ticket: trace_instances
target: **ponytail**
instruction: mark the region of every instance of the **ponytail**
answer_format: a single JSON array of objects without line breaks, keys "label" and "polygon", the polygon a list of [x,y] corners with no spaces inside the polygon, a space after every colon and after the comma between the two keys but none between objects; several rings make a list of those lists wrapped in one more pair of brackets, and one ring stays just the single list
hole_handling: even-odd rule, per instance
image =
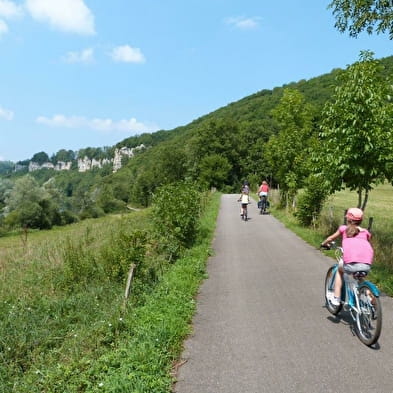
[{"label": "ponytail", "polygon": [[348,220],[346,231],[346,234],[348,238],[351,238],[357,236],[360,231],[359,226],[361,224],[361,220],[356,221],[352,220]]}]

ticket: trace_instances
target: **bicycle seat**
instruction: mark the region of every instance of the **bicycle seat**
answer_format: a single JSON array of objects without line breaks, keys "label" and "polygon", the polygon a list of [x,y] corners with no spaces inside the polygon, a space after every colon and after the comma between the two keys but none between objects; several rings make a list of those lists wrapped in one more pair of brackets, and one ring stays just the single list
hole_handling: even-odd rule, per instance
[{"label": "bicycle seat", "polygon": [[353,275],[354,278],[358,279],[366,277],[368,274],[368,272],[364,271],[357,271],[359,272],[354,272]]}]

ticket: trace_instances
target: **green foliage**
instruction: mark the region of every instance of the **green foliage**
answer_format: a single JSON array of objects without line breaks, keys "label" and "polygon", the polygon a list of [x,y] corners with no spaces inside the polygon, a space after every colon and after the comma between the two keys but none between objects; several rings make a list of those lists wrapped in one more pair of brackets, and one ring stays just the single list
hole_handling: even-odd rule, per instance
[{"label": "green foliage", "polygon": [[75,160],[76,156],[75,152],[71,150],[61,149],[52,157],[51,161],[54,165],[55,164],[59,162],[67,162]]},{"label": "green foliage", "polygon": [[289,197],[290,202],[294,197],[298,189],[302,187],[304,179],[307,177],[309,168],[309,149],[313,132],[313,108],[305,102],[304,96],[296,90],[286,89],[280,102],[272,113],[279,127],[279,131],[277,135],[271,137],[265,146],[264,150],[264,154],[272,170],[274,176],[285,196]]},{"label": "green foliage", "polygon": [[10,161],[0,161],[0,175],[11,173],[14,168],[14,163]]},{"label": "green foliage", "polygon": [[[19,261],[3,262],[3,284],[0,291],[0,353],[0,393],[70,393],[139,391],[149,393],[170,391],[173,380],[171,373],[173,362],[180,354],[183,340],[189,332],[189,322],[195,310],[194,298],[201,280],[205,274],[205,264],[208,257],[219,205],[219,195],[215,195],[214,204],[209,203],[208,218],[201,225],[204,231],[199,232],[197,246],[187,251],[184,257],[159,275],[156,287],[147,286],[137,294],[144,301],[131,302],[123,309],[124,281],[116,274],[108,277],[108,266],[113,266],[123,258],[125,271],[129,262],[136,262],[138,271],[149,263],[150,254],[155,250],[150,238],[144,230],[138,231],[137,227],[150,228],[149,221],[143,221],[149,217],[141,212],[123,219],[104,219],[101,224],[106,231],[109,225],[112,236],[103,242],[95,220],[81,235],[79,226],[72,227],[77,231],[65,241],[61,235],[66,230],[71,232],[71,228],[62,228],[59,236],[65,260],[54,262],[48,254],[32,243],[34,251],[27,262]],[[57,243],[49,240],[55,231],[49,231],[44,239],[49,249],[55,251]],[[112,262],[105,261],[109,250],[114,250]],[[141,288],[140,275],[132,285],[134,295],[135,284]],[[68,275],[68,282],[63,281],[65,269]],[[41,238],[45,233],[36,232]]]},{"label": "green foliage", "polygon": [[72,290],[77,286],[81,285],[85,287],[96,278],[103,275],[101,273],[102,266],[98,265],[98,259],[94,250],[91,246],[90,232],[88,228],[85,234],[79,241],[72,241],[70,238],[66,239],[63,248],[63,253],[64,269],[63,273],[62,284],[65,289]]},{"label": "green foliage", "polygon": [[179,255],[184,247],[188,247],[193,244],[197,233],[197,224],[199,219],[201,206],[201,195],[196,185],[188,182],[181,182],[183,183],[172,184],[164,186],[157,190],[154,196],[152,208],[152,219],[156,230],[160,235],[160,240],[164,249],[166,249],[171,258]]},{"label": "green foliage", "polygon": [[[332,101],[327,103],[323,112],[320,136],[320,144],[316,154],[319,165],[319,169],[331,183],[331,191],[339,190],[344,184],[352,190],[357,190],[359,198],[358,206],[365,209],[369,192],[375,184],[383,182],[386,177],[390,179],[393,175],[387,169],[393,157],[393,137],[392,133],[393,125],[393,105],[389,98],[391,91],[391,84],[382,77],[380,63],[373,59],[371,52],[362,52],[358,61],[339,74],[340,85],[336,88]],[[362,200],[362,192],[366,193]]]},{"label": "green foliage", "polygon": [[372,34],[375,25],[375,32],[380,33],[388,32],[391,40],[393,38],[393,6],[391,0],[386,0],[382,1],[378,0],[370,0],[366,1],[362,0],[334,0],[329,4],[329,8],[333,9],[333,14],[336,18],[335,27],[341,32],[349,31],[350,36],[357,37],[359,33],[365,30],[368,34]]},{"label": "green foliage", "polygon": [[319,177],[311,175],[307,180],[305,184],[305,188],[298,198],[295,215],[301,224],[308,226],[315,222],[319,216],[324,204],[328,194],[328,191],[325,184]]},{"label": "green foliage", "polygon": [[122,229],[122,230],[112,235],[109,244],[103,248],[101,252],[105,274],[112,280],[124,282],[130,269],[131,265],[135,265],[137,277],[141,277],[142,281],[149,281],[144,279],[150,274],[146,274],[146,270],[150,270],[144,266],[146,250],[148,241],[148,234],[146,231],[138,230],[129,231],[131,230]]},{"label": "green foliage", "polygon": [[48,154],[44,152],[40,152],[35,154],[34,154],[31,160],[32,161],[39,164],[39,165],[43,165],[42,164],[50,161]]},{"label": "green foliage", "polygon": [[[224,184],[233,185],[239,177],[240,173],[240,160],[239,149],[240,145],[238,124],[234,121],[221,119],[203,123],[197,128],[192,139],[189,144],[190,171],[192,178],[196,181],[203,180],[209,186],[219,186]],[[209,178],[209,176],[214,176],[212,172],[215,168],[218,170],[217,177]],[[213,184],[217,182],[218,180],[219,184]]]},{"label": "green foliage", "polygon": [[232,167],[227,158],[217,154],[211,154],[203,157],[199,165],[199,182],[204,185],[208,188],[215,187],[219,189],[223,188],[229,176],[229,173]]}]

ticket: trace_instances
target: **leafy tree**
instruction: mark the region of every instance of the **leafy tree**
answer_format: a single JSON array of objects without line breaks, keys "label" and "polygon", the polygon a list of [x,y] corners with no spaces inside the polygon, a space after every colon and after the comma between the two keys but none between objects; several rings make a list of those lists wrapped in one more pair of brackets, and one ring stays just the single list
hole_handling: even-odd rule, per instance
[{"label": "leafy tree", "polygon": [[0,174],[6,174],[12,172],[12,171],[14,167],[14,163],[10,161],[0,161]]},{"label": "leafy tree", "polygon": [[63,162],[67,162],[75,160],[76,155],[74,151],[70,150],[61,149],[56,153],[52,159],[52,162],[55,164],[60,161]]},{"label": "leafy tree", "polygon": [[220,189],[224,186],[230,172],[231,166],[227,158],[217,154],[210,155],[204,156],[199,165],[200,169],[199,181],[204,185],[209,188],[213,186]]},{"label": "leafy tree", "polygon": [[45,197],[45,193],[43,189],[42,190],[38,183],[31,175],[27,175],[17,180],[12,190],[6,199],[7,211],[17,210],[23,203],[37,203]]},{"label": "leafy tree", "polygon": [[197,129],[189,145],[189,168],[194,179],[198,180],[203,170],[206,170],[206,161],[204,161],[206,156],[220,156],[226,160],[230,167],[230,171],[228,171],[226,179],[223,179],[222,183],[229,184],[233,184],[240,177],[239,145],[240,147],[238,124],[232,120],[219,120],[211,121],[204,123]]},{"label": "leafy tree", "polygon": [[369,192],[375,184],[383,182],[385,178],[392,179],[392,173],[388,170],[393,156],[393,110],[389,95],[391,91],[391,84],[381,76],[380,62],[373,59],[373,54],[368,51],[360,53],[360,60],[339,74],[340,83],[335,92],[332,102],[328,102],[324,108],[320,134],[321,142],[317,160],[321,169],[321,174],[330,181],[332,192],[341,189],[344,185],[358,192],[358,206],[364,210],[366,206]]},{"label": "leafy tree", "polygon": [[272,112],[273,116],[276,120],[279,126],[279,131],[277,135],[271,137],[265,147],[264,154],[269,164],[272,169],[273,175],[279,184],[284,196],[288,197],[288,201],[292,200],[298,190],[302,185],[303,180],[308,176],[309,170],[309,146],[311,142],[311,137],[313,133],[313,108],[306,102],[304,97],[299,91],[291,89],[285,89],[281,101]]},{"label": "leafy tree", "polygon": [[5,219],[5,223],[10,226],[16,226],[37,228],[46,229],[50,228],[55,224],[61,225],[60,215],[58,212],[58,206],[54,200],[52,200],[50,195],[44,188],[39,186],[38,182],[30,175],[26,175],[16,181],[14,186],[5,199],[6,206],[5,211],[6,215]]},{"label": "leafy tree", "polygon": [[32,161],[37,163],[41,165],[46,162],[49,162],[50,160],[48,154],[44,152],[40,152],[35,154],[34,154],[31,160]]},{"label": "leafy tree", "polygon": [[160,239],[160,246],[169,253],[170,258],[177,257],[183,249],[192,245],[195,240],[197,233],[197,226],[201,208],[201,195],[196,185],[188,182],[177,182],[179,183],[165,185],[159,188],[155,194],[153,201],[152,218],[157,235]]},{"label": "leafy tree", "polygon": [[14,184],[11,180],[7,179],[1,179],[0,177],[0,209],[3,205],[4,207],[5,200],[7,195],[13,187]]},{"label": "leafy tree", "polygon": [[349,31],[350,36],[357,37],[359,33],[365,29],[369,35],[373,32],[375,25],[377,34],[387,32],[389,33],[391,39],[393,39],[393,4],[391,0],[334,0],[327,6],[333,10],[333,14],[336,18],[335,27],[341,32]]}]

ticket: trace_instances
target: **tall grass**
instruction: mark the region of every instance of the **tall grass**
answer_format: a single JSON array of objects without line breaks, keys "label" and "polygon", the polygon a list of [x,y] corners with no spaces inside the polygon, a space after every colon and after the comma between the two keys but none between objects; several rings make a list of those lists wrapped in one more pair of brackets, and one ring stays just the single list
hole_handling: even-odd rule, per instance
[{"label": "tall grass", "polygon": [[[183,257],[175,263],[157,254],[156,238],[151,238],[149,210],[125,216],[112,216],[45,232],[28,233],[27,240],[17,236],[0,239],[1,255],[0,318],[0,393],[125,392],[169,392],[172,384],[171,368],[180,351],[183,339],[189,331],[189,322],[195,308],[193,297],[204,274],[205,263],[210,251],[210,244],[219,203],[217,194],[207,205],[207,213],[199,226],[195,247],[185,251]],[[124,309],[125,276],[131,262],[136,262],[137,268],[132,287],[132,296]]]}]

